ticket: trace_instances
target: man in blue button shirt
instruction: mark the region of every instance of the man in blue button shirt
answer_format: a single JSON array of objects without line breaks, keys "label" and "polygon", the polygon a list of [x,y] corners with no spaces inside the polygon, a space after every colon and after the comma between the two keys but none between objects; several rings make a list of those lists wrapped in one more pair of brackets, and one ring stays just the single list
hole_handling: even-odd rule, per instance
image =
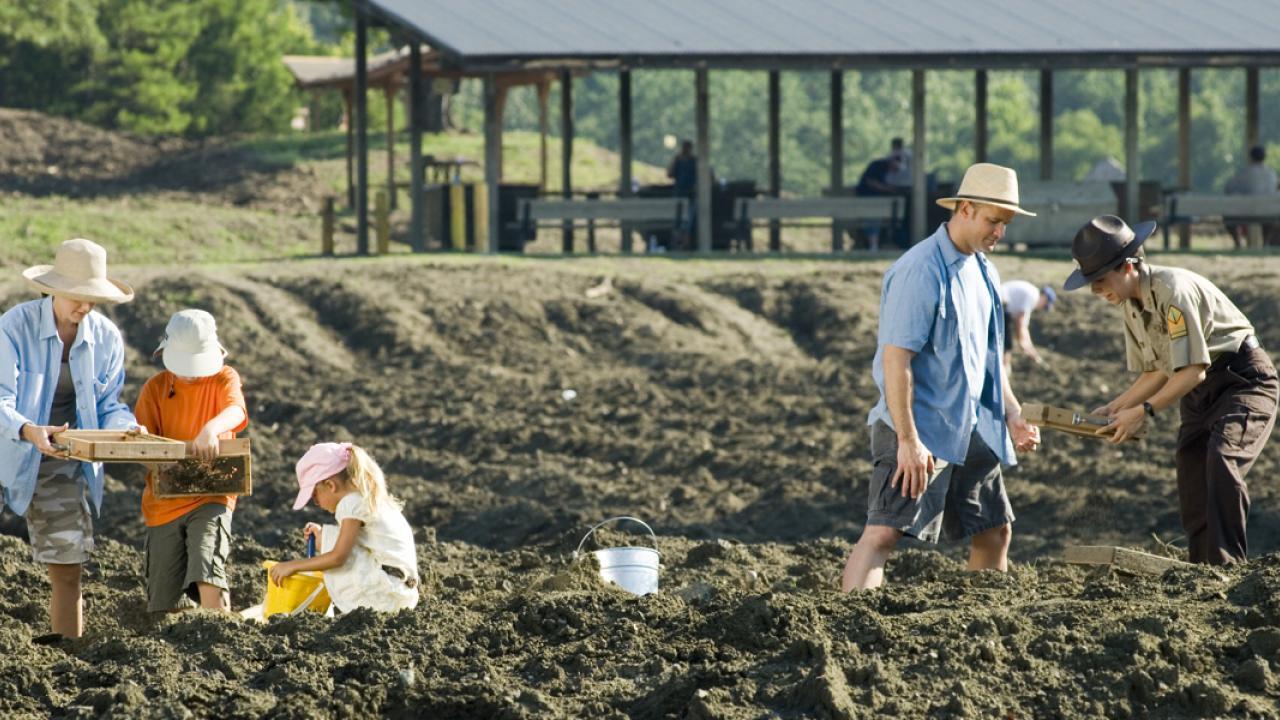
[{"label": "man in blue button shirt", "polygon": [[1015,464],[1014,450],[1034,450],[1039,442],[1038,429],[1021,419],[1021,408],[1004,375],[1002,362],[1003,312],[999,297],[1000,277],[986,256],[1004,236],[1005,228],[1016,214],[1033,215],[1019,207],[1016,174],[1010,169],[982,162],[968,168],[956,196],[937,201],[953,214],[934,234],[908,251],[884,274],[878,342],[872,373],[882,396],[869,415],[873,461],[866,527],[846,562],[841,588],[846,591],[878,587],[883,581],[885,563],[904,534],[934,543],[944,530],[950,539],[970,538],[969,569],[1006,569],[1013,514],[1002,481],[1001,464]]}]

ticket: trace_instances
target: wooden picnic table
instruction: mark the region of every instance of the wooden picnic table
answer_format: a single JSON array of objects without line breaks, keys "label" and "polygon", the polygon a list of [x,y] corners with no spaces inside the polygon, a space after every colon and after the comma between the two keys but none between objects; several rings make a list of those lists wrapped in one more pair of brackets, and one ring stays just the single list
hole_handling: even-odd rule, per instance
[{"label": "wooden picnic table", "polygon": [[465,166],[479,166],[479,163],[461,156],[456,156],[452,158],[438,158],[432,155],[425,155],[422,161],[427,183],[447,184],[455,179],[460,179],[461,170]]}]

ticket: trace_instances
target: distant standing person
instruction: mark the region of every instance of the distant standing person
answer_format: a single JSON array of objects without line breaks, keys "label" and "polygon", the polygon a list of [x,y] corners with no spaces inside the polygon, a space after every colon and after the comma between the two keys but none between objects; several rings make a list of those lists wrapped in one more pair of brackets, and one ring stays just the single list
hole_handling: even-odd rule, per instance
[{"label": "distant standing person", "polygon": [[681,144],[681,151],[671,159],[667,169],[667,175],[673,182],[673,197],[689,200],[683,226],[679,230],[679,248],[684,249],[692,248],[692,236],[696,223],[697,157],[693,154],[693,142],[685,139]]},{"label": "distant standing person", "polygon": [[0,317],[0,432],[0,481],[7,506],[26,519],[33,560],[46,566],[51,588],[49,611],[53,635],[76,639],[83,634],[82,569],[94,550],[92,513],[100,511],[104,490],[103,464],[70,460],[52,444],[51,436],[66,429],[127,429],[139,427],[133,415],[119,397],[124,380],[124,344],[117,326],[94,309],[98,303],[123,303],[134,299],[131,287],[108,277],[106,250],[87,239],[63,241],[52,265],[35,266],[22,273],[30,287],[46,296],[14,306]]},{"label": "distant standing person", "polygon": [[[1265,196],[1278,194],[1276,171],[1265,164],[1265,147],[1255,146],[1250,151],[1250,162],[1228,181],[1224,190],[1229,194]],[[1236,218],[1224,218],[1224,223],[1236,249],[1246,246],[1248,223]],[[1268,227],[1263,229],[1266,235],[1271,235],[1272,227]]]},{"label": "distant standing person", "polygon": [[998,271],[984,256],[998,244],[1014,215],[1034,215],[1020,208],[1015,172],[1007,168],[981,162],[968,168],[956,196],[937,200],[953,214],[933,235],[911,248],[885,272],[882,288],[878,343],[872,371],[881,396],[869,416],[873,470],[870,478],[866,527],[846,562],[842,583],[843,591],[879,587],[883,582],[885,563],[904,534],[933,543],[943,531],[951,539],[970,538],[969,569],[1006,570],[1013,515],[1003,484],[1001,465],[1016,463],[1014,451],[1034,450],[1039,441],[1039,430],[1022,419],[1020,406],[1005,377],[1000,353],[1003,318],[1000,308]]},{"label": "distant standing person", "polygon": [[1001,288],[1001,296],[1005,316],[1004,361],[1006,373],[1010,372],[1012,351],[1015,347],[1023,352],[1039,367],[1045,367],[1045,362],[1035,347],[1030,335],[1030,317],[1034,310],[1050,310],[1056,301],[1056,293],[1049,285],[1039,288],[1028,282],[1020,280],[1012,280],[1004,283]]},{"label": "distant standing person", "polygon": [[1066,291],[1089,286],[1094,294],[1121,308],[1128,368],[1139,375],[1128,389],[1093,413],[1112,418],[1111,424],[1099,431],[1120,443],[1165,409],[1179,403],[1180,425],[1177,438],[1176,469],[1181,521],[1187,534],[1190,561],[1215,565],[1243,561],[1247,555],[1246,524],[1250,503],[1244,479],[1269,438],[1274,423],[1280,385],[1274,365],[1257,340],[1251,322],[1212,282],[1188,270],[1146,264],[1141,245],[1157,226],[1151,221],[1132,229],[1118,217],[1103,214],[1082,227],[1073,240],[1072,253],[1078,267],[1064,282]]}]

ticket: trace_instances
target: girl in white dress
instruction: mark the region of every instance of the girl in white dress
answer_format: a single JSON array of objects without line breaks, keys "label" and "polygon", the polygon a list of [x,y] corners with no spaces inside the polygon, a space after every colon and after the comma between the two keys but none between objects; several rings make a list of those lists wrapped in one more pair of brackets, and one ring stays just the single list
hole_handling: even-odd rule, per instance
[{"label": "girl in white dress", "polygon": [[301,571],[323,571],[325,587],[338,611],[348,612],[360,606],[379,611],[393,611],[415,607],[419,599],[417,562],[412,530],[401,511],[401,503],[387,492],[384,476],[380,468],[364,450],[349,443],[323,443],[312,446],[295,466],[300,489],[293,507],[301,510],[313,497],[320,507],[334,514],[337,524],[321,526],[315,523],[306,523],[304,538],[316,537],[321,552],[314,557],[278,563],[270,570],[271,580],[279,585],[288,576]]}]

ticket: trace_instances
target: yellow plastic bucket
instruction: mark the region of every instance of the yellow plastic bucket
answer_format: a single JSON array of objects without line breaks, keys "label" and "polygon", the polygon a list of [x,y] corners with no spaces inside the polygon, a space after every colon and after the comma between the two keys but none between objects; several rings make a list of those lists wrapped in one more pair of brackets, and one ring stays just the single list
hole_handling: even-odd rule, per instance
[{"label": "yellow plastic bucket", "polygon": [[331,602],[328,592],[324,586],[322,572],[302,572],[291,575],[281,585],[277,585],[270,579],[270,570],[278,563],[274,561],[263,561],[263,567],[267,572],[266,594],[263,604],[263,615],[264,619],[274,614],[284,613],[290,615],[307,610],[319,613],[327,612]]}]

